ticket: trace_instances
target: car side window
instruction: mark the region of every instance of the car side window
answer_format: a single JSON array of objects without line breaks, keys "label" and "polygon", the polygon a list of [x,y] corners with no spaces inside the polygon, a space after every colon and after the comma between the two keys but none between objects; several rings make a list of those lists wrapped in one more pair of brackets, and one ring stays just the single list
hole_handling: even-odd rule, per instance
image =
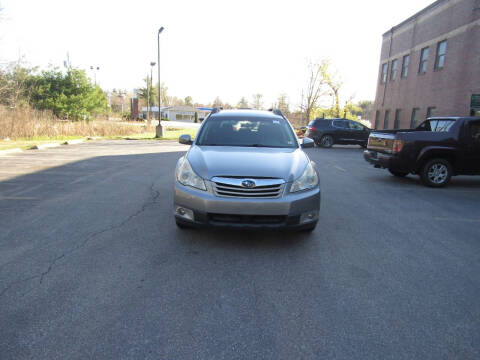
[{"label": "car side window", "polygon": [[[454,122],[453,120],[438,120],[434,131],[437,132],[445,132],[449,131]],[[433,130],[433,127],[432,128]]]},{"label": "car side window", "polygon": [[361,130],[363,130],[363,126],[360,124],[353,121],[348,121],[350,129],[355,130],[363,131]]},{"label": "car side window", "polygon": [[335,120],[333,121],[333,125],[335,128],[339,128],[343,129],[346,128],[346,125],[344,120]]},{"label": "car side window", "polygon": [[474,140],[475,142],[479,142],[480,144],[480,121],[474,121],[469,124],[469,129],[470,135]]},{"label": "car side window", "polygon": [[417,130],[422,131],[431,131],[431,121],[426,121],[424,122],[417,127]]}]

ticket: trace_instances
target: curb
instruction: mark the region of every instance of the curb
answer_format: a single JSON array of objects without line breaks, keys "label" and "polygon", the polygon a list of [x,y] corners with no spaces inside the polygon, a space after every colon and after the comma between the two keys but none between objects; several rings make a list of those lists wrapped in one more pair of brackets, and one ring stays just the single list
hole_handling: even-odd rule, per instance
[{"label": "curb", "polygon": [[34,145],[29,149],[34,150],[41,150],[49,148],[57,147],[61,145],[60,143],[46,143],[44,144]]},{"label": "curb", "polygon": [[99,136],[90,136],[86,138],[88,139],[86,140],[97,140],[102,138]]},{"label": "curb", "polygon": [[83,143],[85,141],[82,139],[77,139],[73,140],[69,140],[64,142],[63,145],[71,145]]},{"label": "curb", "polygon": [[22,152],[24,151],[20,148],[11,148],[13,149],[1,150],[0,151],[0,155],[4,155],[12,153],[17,153]]}]

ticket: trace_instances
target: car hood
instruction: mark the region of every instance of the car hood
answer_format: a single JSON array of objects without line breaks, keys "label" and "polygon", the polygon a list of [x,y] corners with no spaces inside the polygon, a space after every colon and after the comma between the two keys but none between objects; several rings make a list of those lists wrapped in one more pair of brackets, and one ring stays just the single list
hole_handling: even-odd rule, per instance
[{"label": "car hood", "polygon": [[299,148],[268,148],[246,147],[212,146],[199,146],[193,145],[186,156],[195,172],[203,178],[210,180],[213,176],[236,177],[263,177],[280,178],[288,182],[292,181],[299,177],[303,172],[309,161],[307,155]]}]

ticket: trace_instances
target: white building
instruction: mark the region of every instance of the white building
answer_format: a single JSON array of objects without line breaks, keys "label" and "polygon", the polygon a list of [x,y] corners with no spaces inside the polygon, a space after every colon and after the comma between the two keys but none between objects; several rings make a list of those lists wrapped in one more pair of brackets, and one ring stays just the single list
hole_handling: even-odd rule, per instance
[{"label": "white building", "polygon": [[[193,122],[195,118],[195,113],[197,113],[199,121],[203,120],[210,112],[212,108],[207,108],[201,107],[197,108],[190,106],[170,106],[166,107],[162,107],[161,110],[162,114],[162,118],[167,118],[172,121],[184,121]],[[158,119],[158,106],[154,106],[150,108],[150,117]],[[148,107],[142,107],[142,116],[145,120],[147,117]]]}]

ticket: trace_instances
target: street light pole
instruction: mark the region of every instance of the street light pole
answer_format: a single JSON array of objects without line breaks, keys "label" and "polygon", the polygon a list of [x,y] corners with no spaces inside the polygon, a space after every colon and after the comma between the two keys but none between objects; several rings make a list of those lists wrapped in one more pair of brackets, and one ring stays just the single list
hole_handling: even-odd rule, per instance
[{"label": "street light pole", "polygon": [[156,138],[163,137],[163,134],[164,136],[163,129],[161,123],[161,91],[160,70],[160,35],[161,33],[164,29],[164,27],[160,27],[158,31],[157,40],[158,44],[158,55],[157,59],[158,69],[158,99],[159,119],[158,125],[156,128]]},{"label": "street light pole", "polygon": [[98,66],[90,66],[90,69],[94,71],[94,81],[96,87],[96,71],[97,71],[101,68]]}]

